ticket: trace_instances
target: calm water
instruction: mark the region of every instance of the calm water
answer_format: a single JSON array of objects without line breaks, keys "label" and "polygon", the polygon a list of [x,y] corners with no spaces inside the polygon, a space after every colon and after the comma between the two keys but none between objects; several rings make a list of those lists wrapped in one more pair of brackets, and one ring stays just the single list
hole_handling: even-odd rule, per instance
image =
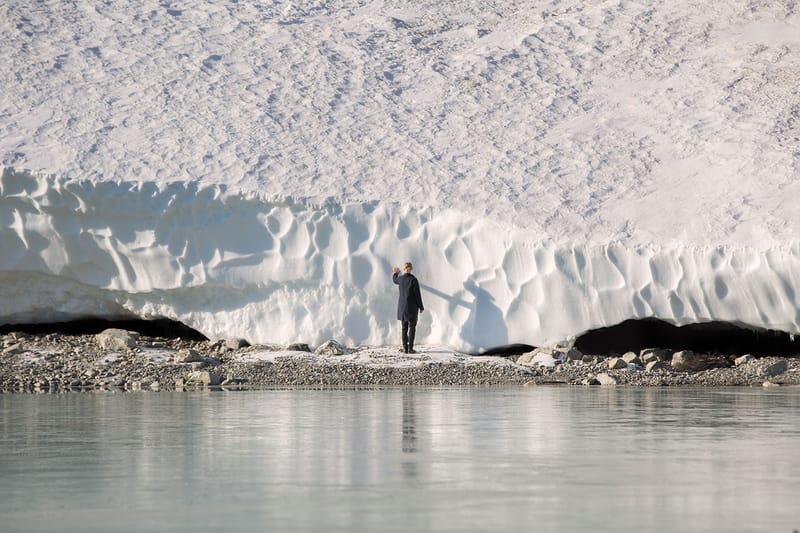
[{"label": "calm water", "polygon": [[284,390],[233,392],[31,395],[0,395],[0,531],[195,531],[199,530],[298,531],[790,531],[800,527],[800,389],[652,389],[533,387],[358,390]]}]

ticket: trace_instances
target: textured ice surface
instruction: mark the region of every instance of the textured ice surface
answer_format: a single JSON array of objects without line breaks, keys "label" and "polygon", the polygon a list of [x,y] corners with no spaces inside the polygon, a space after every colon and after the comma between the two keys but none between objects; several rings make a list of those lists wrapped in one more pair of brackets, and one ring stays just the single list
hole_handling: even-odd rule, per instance
[{"label": "textured ice surface", "polygon": [[65,183],[6,171],[0,182],[0,247],[0,304],[4,321],[37,321],[100,313],[175,318],[211,337],[244,337],[253,342],[308,342],[314,345],[332,337],[350,344],[382,344],[396,340],[396,288],[390,279],[390,267],[407,259],[416,262],[426,308],[418,328],[419,341],[472,350],[519,342],[547,345],[594,327],[613,324],[629,318],[655,316],[679,324],[710,320],[727,320],[798,332],[798,314],[794,280],[800,279],[800,256],[795,248],[658,247],[650,246],[563,244],[539,240],[526,231],[449,210],[413,210],[389,203],[308,205],[274,201],[187,184]]},{"label": "textured ice surface", "polygon": [[[106,3],[11,0],[0,5],[0,164],[5,169],[0,202],[0,322],[133,313],[179,319],[211,336],[242,336],[255,341],[396,342],[393,286],[387,281],[389,267],[410,259],[416,263],[429,313],[423,314],[419,337],[425,342],[476,348],[512,342],[545,343],[628,318],[654,316],[676,322],[727,320],[797,332],[795,287],[800,213],[800,17],[793,3],[761,0],[677,1],[657,3],[510,0],[506,2],[280,1],[213,3],[131,1]],[[52,178],[26,178],[7,169],[13,168]]]}]

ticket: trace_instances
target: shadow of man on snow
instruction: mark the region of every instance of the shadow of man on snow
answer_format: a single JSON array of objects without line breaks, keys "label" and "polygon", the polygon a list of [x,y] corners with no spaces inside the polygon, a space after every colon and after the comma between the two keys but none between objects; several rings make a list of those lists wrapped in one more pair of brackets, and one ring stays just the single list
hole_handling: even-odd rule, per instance
[{"label": "shadow of man on snow", "polygon": [[502,310],[496,305],[494,297],[486,290],[471,280],[464,282],[464,287],[473,297],[472,302],[445,293],[427,285],[421,284],[422,289],[448,301],[452,307],[459,306],[467,308],[470,313],[462,328],[461,333],[462,338],[467,339],[472,343],[484,349],[504,345],[508,342],[508,332]]}]

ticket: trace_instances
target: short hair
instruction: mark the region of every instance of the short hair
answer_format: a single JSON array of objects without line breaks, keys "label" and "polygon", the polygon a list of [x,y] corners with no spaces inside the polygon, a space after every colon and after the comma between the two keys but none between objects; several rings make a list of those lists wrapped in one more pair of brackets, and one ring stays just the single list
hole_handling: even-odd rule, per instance
[{"label": "short hair", "polygon": [[411,271],[413,268],[413,266],[411,262],[407,262],[405,263],[404,264],[404,268],[403,266],[404,271]]}]

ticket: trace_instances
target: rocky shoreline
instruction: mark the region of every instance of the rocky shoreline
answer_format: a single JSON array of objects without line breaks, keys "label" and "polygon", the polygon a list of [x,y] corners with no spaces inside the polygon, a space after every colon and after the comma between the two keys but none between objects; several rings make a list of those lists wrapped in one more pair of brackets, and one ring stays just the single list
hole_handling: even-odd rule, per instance
[{"label": "rocky shoreline", "polygon": [[613,356],[584,354],[573,348],[538,349],[520,356],[473,356],[435,347],[421,347],[418,354],[405,354],[395,347],[345,347],[332,340],[312,350],[305,344],[252,346],[242,340],[200,341],[141,336],[137,333],[111,328],[96,335],[30,334],[15,332],[0,336],[0,392],[147,391],[191,390],[199,388],[243,389],[282,386],[327,387],[382,386],[553,385],[682,386],[763,386],[800,385],[800,356],[759,358],[748,355],[697,354],[692,352],[650,349]]}]

